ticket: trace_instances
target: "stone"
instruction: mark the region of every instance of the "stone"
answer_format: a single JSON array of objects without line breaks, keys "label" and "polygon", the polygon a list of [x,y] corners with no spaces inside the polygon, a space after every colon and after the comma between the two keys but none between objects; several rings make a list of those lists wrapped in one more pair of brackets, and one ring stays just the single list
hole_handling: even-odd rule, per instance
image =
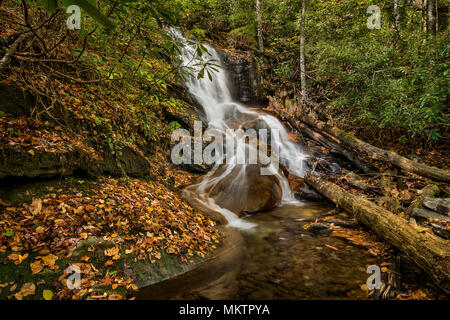
[{"label": "stone", "polygon": [[[245,168],[241,165],[236,165],[229,175],[221,180],[209,190],[209,196],[215,199],[215,202],[220,206],[238,214],[256,213],[270,210],[274,208],[280,203],[282,196],[282,190],[280,182],[276,175],[261,175],[260,170],[260,165],[246,165]],[[217,170],[215,175],[219,175],[227,168],[223,166]]]},{"label": "stone", "polygon": [[425,197],[423,203],[424,206],[429,209],[440,213],[445,215],[450,216],[450,198],[437,198]]},{"label": "stone", "polygon": [[302,186],[295,191],[294,195],[297,199],[301,200],[320,201],[324,200],[323,196],[318,193],[313,189],[306,184],[303,184]]},{"label": "stone", "polygon": [[232,92],[234,98],[243,103],[250,103],[254,101],[256,96],[256,90],[254,73],[253,66],[250,59],[240,55],[232,54],[229,52],[223,51],[219,51],[222,57],[225,67],[229,72],[230,76],[230,80],[233,84],[234,92]]},{"label": "stone", "polygon": [[433,211],[424,209],[416,208],[414,208],[412,212],[412,216],[415,217],[423,219],[427,219],[430,218],[442,220],[446,221],[450,221],[450,217],[445,215],[442,215]]},{"label": "stone", "polygon": [[433,222],[432,227],[432,229],[433,233],[442,238],[447,239],[445,240],[450,240],[450,230],[448,230],[440,225],[438,224],[434,224]]},{"label": "stone", "polygon": [[328,234],[332,232],[332,231],[329,225],[321,223],[314,223],[309,226],[308,231],[309,231],[315,234]]}]

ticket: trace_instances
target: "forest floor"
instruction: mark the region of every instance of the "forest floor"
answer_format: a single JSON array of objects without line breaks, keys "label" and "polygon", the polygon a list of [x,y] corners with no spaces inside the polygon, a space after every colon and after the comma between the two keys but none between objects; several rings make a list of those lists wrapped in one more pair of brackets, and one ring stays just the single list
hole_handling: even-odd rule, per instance
[{"label": "forest floor", "polygon": [[[131,292],[138,289],[132,266],[142,260],[152,264],[173,255],[181,264],[195,264],[219,244],[220,233],[211,219],[188,205],[175,192],[158,182],[127,178],[106,178],[68,177],[41,181],[37,183],[11,184],[0,193],[2,211],[0,225],[5,230],[0,237],[0,298],[19,299],[66,299],[124,299],[131,296]],[[80,268],[82,275],[80,290],[69,290],[65,284],[71,272],[67,274],[63,271],[70,264]],[[176,186],[189,181],[189,177],[184,173],[173,171]],[[78,243],[86,239],[89,245],[80,252]]]}]

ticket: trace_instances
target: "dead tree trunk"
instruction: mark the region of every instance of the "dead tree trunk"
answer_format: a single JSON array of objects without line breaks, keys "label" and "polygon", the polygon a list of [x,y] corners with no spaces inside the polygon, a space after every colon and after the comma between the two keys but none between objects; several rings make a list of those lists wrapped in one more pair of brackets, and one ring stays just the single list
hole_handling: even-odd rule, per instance
[{"label": "dead tree trunk", "polygon": [[301,114],[299,119],[311,126],[324,131],[340,140],[343,145],[353,148],[356,151],[362,154],[366,154],[370,159],[389,162],[398,167],[424,177],[426,177],[437,181],[450,182],[450,171],[433,167],[408,159],[392,151],[382,149],[374,146],[359,139],[336,127],[331,126],[306,114]]},{"label": "dead tree trunk", "polygon": [[399,4],[400,0],[394,0],[394,28],[397,29],[399,28],[400,22],[400,9]]},{"label": "dead tree trunk", "polygon": [[257,24],[257,34],[259,50],[262,52],[264,51],[263,33],[262,28],[262,13],[261,0],[256,0],[256,4]]},{"label": "dead tree trunk", "polygon": [[436,33],[436,5],[435,0],[428,0],[427,3],[427,28],[427,32],[430,34],[435,35]]},{"label": "dead tree trunk", "polygon": [[12,57],[13,57],[17,50],[19,45],[29,36],[31,35],[31,32],[27,32],[22,34],[13,42],[13,43],[8,49],[5,54],[0,60],[0,70],[1,70],[7,66],[10,62]]},{"label": "dead tree trunk", "polygon": [[305,50],[304,45],[305,47],[305,30],[306,8],[306,0],[302,0],[301,20],[300,23],[300,67],[301,85],[302,97],[304,104],[306,104],[308,99],[307,93],[306,78],[305,56],[304,52]]},{"label": "dead tree trunk", "polygon": [[364,198],[350,193],[330,182],[310,174],[305,177],[305,181],[317,191],[332,201],[341,208],[353,214],[359,222],[374,231],[377,235],[402,252],[419,266],[446,292],[450,292],[450,257],[449,242],[430,233],[426,232],[418,232],[402,218]]}]

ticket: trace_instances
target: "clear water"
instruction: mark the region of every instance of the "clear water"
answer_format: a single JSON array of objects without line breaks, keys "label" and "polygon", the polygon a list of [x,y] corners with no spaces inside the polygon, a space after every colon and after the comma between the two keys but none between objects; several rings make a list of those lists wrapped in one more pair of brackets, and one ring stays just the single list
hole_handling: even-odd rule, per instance
[{"label": "clear water", "polygon": [[302,206],[284,206],[268,212],[250,217],[248,221],[256,225],[253,229],[245,231],[229,228],[224,231],[225,238],[223,246],[209,262],[194,271],[141,290],[137,298],[142,299],[314,299],[367,299],[367,293],[360,287],[366,283],[368,275],[365,271],[369,265],[377,264],[376,259],[365,250],[351,245],[342,239],[326,235],[315,235],[303,229],[305,223],[298,220],[316,217],[333,208],[322,204],[306,204]]}]

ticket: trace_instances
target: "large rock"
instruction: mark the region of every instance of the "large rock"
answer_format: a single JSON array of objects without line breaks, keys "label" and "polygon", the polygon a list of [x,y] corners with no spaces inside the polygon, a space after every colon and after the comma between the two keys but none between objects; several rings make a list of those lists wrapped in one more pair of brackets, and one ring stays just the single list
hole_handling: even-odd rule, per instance
[{"label": "large rock", "polygon": [[442,215],[433,211],[424,209],[416,208],[414,208],[412,212],[413,217],[424,219],[428,219],[429,218],[442,220],[446,221],[450,221],[450,217],[446,216],[447,215]]},{"label": "large rock", "polygon": [[0,149],[0,179],[24,177],[25,178],[33,178],[37,177],[42,178],[60,176],[68,176],[73,174],[78,171],[92,175],[107,174],[115,176],[121,176],[126,175],[134,177],[147,177],[151,175],[151,164],[147,158],[142,154],[127,146],[123,147],[120,155],[114,155],[108,152],[103,155],[103,159],[93,159],[87,152],[72,146],[68,151],[62,152],[50,152],[34,149],[32,154],[24,149],[16,149],[9,146],[2,146]]},{"label": "large rock", "polygon": [[300,187],[296,189],[294,195],[297,199],[301,200],[318,201],[323,201],[324,197],[320,194],[318,193],[312,188],[308,185],[304,184],[300,186]]},{"label": "large rock", "polygon": [[425,207],[431,210],[438,212],[442,214],[447,214],[445,215],[450,216],[450,198],[437,198],[425,197],[423,204]]},{"label": "large rock", "polygon": [[220,52],[226,69],[229,71],[230,79],[234,89],[232,93],[235,99],[241,102],[246,103],[250,103],[254,101],[256,97],[256,84],[254,72],[252,63],[250,59],[246,57],[234,54],[224,51],[218,51]]},{"label": "large rock", "polygon": [[[209,196],[215,199],[215,202],[220,206],[238,214],[253,213],[270,210],[277,206],[280,202],[282,197],[282,188],[279,180],[276,175],[261,175],[259,165],[236,165],[232,171],[226,177],[222,179],[216,184],[209,189]],[[219,176],[228,168],[222,165],[213,176]]]}]

